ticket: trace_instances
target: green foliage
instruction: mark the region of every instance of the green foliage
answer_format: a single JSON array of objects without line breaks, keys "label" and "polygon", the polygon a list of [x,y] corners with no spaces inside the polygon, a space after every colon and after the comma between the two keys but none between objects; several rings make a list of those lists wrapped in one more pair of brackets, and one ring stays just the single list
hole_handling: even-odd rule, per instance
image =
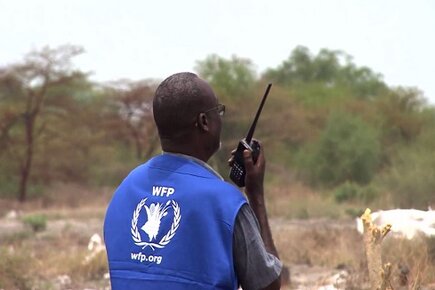
[{"label": "green foliage", "polygon": [[0,197],[12,198],[16,196],[18,180],[18,176],[17,175],[14,167],[14,163],[10,162],[11,159],[6,156],[0,156]]},{"label": "green foliage", "polygon": [[267,70],[263,77],[281,85],[288,86],[294,86],[300,84],[309,84],[314,83],[321,84],[326,88],[337,87],[346,88],[352,92],[352,96],[359,98],[369,99],[377,95],[387,88],[382,80],[382,76],[373,72],[368,67],[357,67],[352,61],[352,57],[341,51],[334,51],[326,49],[321,49],[317,55],[312,55],[307,47],[297,46],[292,52],[289,58],[276,68]]},{"label": "green foliage", "polygon": [[362,186],[358,184],[351,182],[347,181],[335,188],[333,193],[335,201],[339,203],[350,201],[355,201],[357,200],[362,202],[365,204],[372,202],[379,196],[379,191],[373,186],[367,185],[369,186]]},{"label": "green foliage", "polygon": [[355,218],[355,217],[359,217],[364,213],[365,209],[366,208],[356,208],[350,207],[345,209],[345,213],[350,217]]},{"label": "green foliage", "polygon": [[419,135],[424,124],[422,111],[425,106],[425,101],[420,91],[412,88],[403,88],[399,87],[391,90],[376,102],[376,106],[378,113],[382,118],[382,126],[385,143],[389,146],[399,143],[400,144],[411,142]]},{"label": "green foliage", "polygon": [[289,58],[282,63],[277,69],[270,69],[265,73],[265,77],[279,84],[291,85],[300,82],[306,82],[317,81],[328,82],[333,80],[337,76],[339,65],[339,58],[341,53],[337,51],[333,51],[323,50],[320,52],[318,57],[314,57],[310,52],[308,48],[301,46],[297,46],[292,52]]},{"label": "green foliage", "polygon": [[296,84],[292,86],[295,97],[299,103],[303,105],[307,110],[324,109],[333,108],[338,105],[346,103],[346,102],[352,95],[348,88],[342,87],[330,87],[326,86],[322,83],[318,82],[312,82],[308,83],[304,83]]},{"label": "green foliage", "polygon": [[317,142],[303,151],[299,160],[299,164],[303,171],[307,172],[311,180],[316,184],[332,186],[348,181],[364,184],[370,182],[376,170],[379,160],[380,144],[379,144],[377,131],[358,117],[349,114],[344,112],[335,112],[330,115],[325,128]]},{"label": "green foliage", "polygon": [[234,56],[230,59],[225,59],[214,54],[209,56],[204,60],[198,61],[195,69],[199,75],[209,82],[218,95],[224,98],[230,97],[233,98],[240,98],[248,95],[254,87],[256,79],[256,74],[254,66],[250,60]]},{"label": "green foliage", "polygon": [[359,186],[353,183],[349,182],[346,182],[341,185],[335,189],[334,193],[334,197],[336,201],[340,203],[346,201],[355,200],[358,195],[359,190]]},{"label": "green foliage", "polygon": [[23,221],[25,224],[30,226],[34,232],[38,232],[43,231],[46,229],[47,225],[47,217],[44,215],[37,214],[33,214],[33,215],[24,216]]},{"label": "green foliage", "polygon": [[424,209],[435,202],[435,151],[432,149],[435,148],[435,130],[433,126],[432,128],[426,128],[416,140],[411,144],[401,147],[391,161],[391,165],[387,171],[379,178],[378,183],[383,184],[392,195],[392,199],[395,203],[395,206],[403,207],[407,208],[412,207]]}]

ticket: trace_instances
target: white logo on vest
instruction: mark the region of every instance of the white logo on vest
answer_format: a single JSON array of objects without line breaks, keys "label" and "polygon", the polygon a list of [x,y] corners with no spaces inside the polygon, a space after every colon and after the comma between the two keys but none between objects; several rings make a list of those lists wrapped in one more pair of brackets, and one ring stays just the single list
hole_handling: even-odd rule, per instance
[{"label": "white logo on vest", "polygon": [[[179,226],[181,218],[180,209],[179,205],[173,200],[167,201],[165,205],[158,203],[152,203],[147,207],[146,202],[147,198],[143,198],[138,204],[133,214],[133,217],[131,223],[131,230],[132,238],[135,244],[143,249],[148,246],[154,250],[157,248],[163,248],[169,243],[174,236]],[[172,207],[174,216],[172,224],[168,232],[161,238],[159,242],[155,241],[160,229],[161,219],[167,215],[167,211]],[[142,208],[145,208],[148,217],[146,222],[140,229],[144,231],[148,236],[149,242],[143,241],[137,225]]]}]

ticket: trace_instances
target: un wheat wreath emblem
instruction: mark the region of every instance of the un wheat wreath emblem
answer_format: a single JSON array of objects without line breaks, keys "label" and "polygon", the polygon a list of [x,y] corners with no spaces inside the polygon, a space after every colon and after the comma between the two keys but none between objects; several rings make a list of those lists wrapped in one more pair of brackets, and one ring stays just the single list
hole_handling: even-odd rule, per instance
[{"label": "un wheat wreath emblem", "polygon": [[138,219],[142,209],[145,206],[147,198],[143,198],[138,204],[133,214],[131,225],[131,230],[132,238],[135,244],[142,247],[142,250],[148,246],[154,250],[157,248],[162,248],[166,246],[171,240],[174,236],[179,226],[181,218],[180,208],[178,204],[174,200],[166,202],[168,206],[170,204],[174,212],[174,216],[172,224],[169,230],[161,239],[158,243],[152,242],[147,242],[143,241],[137,225]]}]

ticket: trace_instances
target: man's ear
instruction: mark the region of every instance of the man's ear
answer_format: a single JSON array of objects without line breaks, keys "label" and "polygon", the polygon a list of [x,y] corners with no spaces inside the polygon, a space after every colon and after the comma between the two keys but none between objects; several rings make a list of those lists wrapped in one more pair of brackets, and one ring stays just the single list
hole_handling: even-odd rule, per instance
[{"label": "man's ear", "polygon": [[204,113],[199,113],[197,119],[197,124],[198,128],[202,131],[209,131],[209,122],[206,114]]}]

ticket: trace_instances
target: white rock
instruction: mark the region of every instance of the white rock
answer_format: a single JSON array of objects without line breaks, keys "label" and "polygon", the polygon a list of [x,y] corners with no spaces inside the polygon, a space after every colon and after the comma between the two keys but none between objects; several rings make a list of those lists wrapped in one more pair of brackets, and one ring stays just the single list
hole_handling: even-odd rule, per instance
[{"label": "white rock", "polygon": [[5,216],[5,218],[11,220],[15,220],[19,217],[19,213],[15,210],[10,210]]},{"label": "white rock", "polygon": [[[374,225],[381,226],[388,224],[392,224],[391,231],[392,233],[409,239],[413,238],[419,233],[429,237],[435,236],[435,211],[430,210],[426,211],[411,209],[393,209],[391,210],[379,211],[371,213],[372,220]],[[361,218],[357,218],[356,222],[357,224],[357,230],[361,233],[363,233],[363,224]]]}]

